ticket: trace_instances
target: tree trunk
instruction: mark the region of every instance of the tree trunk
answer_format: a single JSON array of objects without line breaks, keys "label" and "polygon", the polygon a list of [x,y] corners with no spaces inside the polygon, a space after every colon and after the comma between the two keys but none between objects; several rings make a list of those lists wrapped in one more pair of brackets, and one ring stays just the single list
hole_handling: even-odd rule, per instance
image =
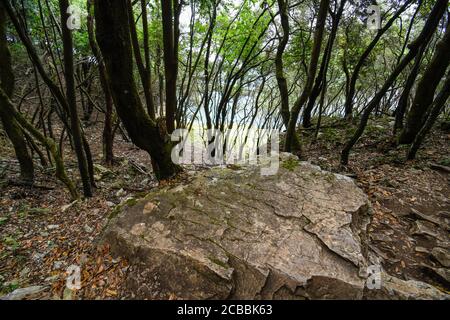
[{"label": "tree trunk", "polygon": [[66,95],[70,118],[70,124],[74,146],[77,157],[80,174],[83,186],[84,196],[88,197],[92,197],[91,181],[89,173],[87,160],[84,148],[77,107],[75,91],[74,66],[73,63],[73,50],[72,35],[67,26],[67,21],[69,18],[67,11],[69,4],[69,0],[59,0],[59,5],[60,9],[64,60],[64,71],[66,90]]},{"label": "tree trunk", "polygon": [[161,0],[162,18],[163,40],[163,53],[165,69],[165,92],[166,126],[169,134],[175,129],[175,115],[177,104],[176,87],[178,67],[175,44],[175,28],[174,24],[175,20],[174,9],[174,4],[175,0]]},{"label": "tree trunk", "polygon": [[308,128],[311,127],[311,115],[317,98],[320,94],[324,87],[324,79],[325,79],[331,57],[333,45],[337,34],[339,23],[341,19],[343,11],[345,5],[347,0],[341,0],[341,2],[337,12],[333,14],[332,27],[327,43],[322,59],[321,66],[318,74],[312,91],[307,104],[303,113],[303,117],[302,122],[304,128]]},{"label": "tree trunk", "polygon": [[180,167],[171,162],[171,154],[172,144],[166,130],[159,126],[147,114],[141,103],[133,76],[132,49],[131,45],[129,19],[127,15],[128,11],[126,2],[121,0],[95,1],[96,34],[98,43],[104,59],[110,85],[117,112],[129,135],[135,145],[149,153],[152,159],[156,177],[161,180],[171,177],[180,171]]},{"label": "tree trunk", "polygon": [[[294,145],[294,137],[296,134],[295,130],[299,114],[301,109],[307,100],[311,93],[312,88],[317,70],[317,66],[321,50],[324,31],[327,13],[330,0],[320,0],[320,6],[316,24],[316,28],[314,36],[314,40],[310,63],[307,77],[307,81],[300,97],[296,101],[291,111],[288,128],[286,133],[285,150],[287,152],[291,152]],[[299,149],[294,151],[300,151]]]},{"label": "tree trunk", "polygon": [[399,99],[397,107],[395,113],[394,134],[399,130],[403,128],[403,124],[404,116],[407,110],[410,94],[416,79],[419,73],[423,55],[426,49],[426,46],[422,46],[418,55],[417,55],[415,63],[411,72],[408,77],[406,81],[401,95]]},{"label": "tree trunk", "polygon": [[142,14],[141,18],[143,22],[144,52],[145,66],[141,55],[138,37],[136,27],[134,20],[133,9],[131,2],[132,1],[128,1],[128,6],[130,21],[129,20],[130,28],[130,32],[135,59],[141,80],[147,108],[147,111],[151,119],[156,119],[153,97],[153,92],[151,84],[150,62],[149,59],[149,44],[147,16],[146,6],[146,1],[141,0],[141,4]]},{"label": "tree trunk", "polygon": [[[20,168],[20,176],[22,181],[29,183],[33,183],[34,179],[34,167],[32,159],[28,151],[25,137],[19,125],[12,115],[7,111],[5,106],[0,103],[0,119],[7,134],[13,145],[15,151],[16,157],[19,162]],[[11,63],[11,56],[8,46],[7,48],[6,27],[6,17],[5,10],[1,2],[0,4],[0,86],[8,97],[11,97],[14,89],[14,76]]]},{"label": "tree trunk", "polygon": [[281,110],[281,115],[284,123],[287,129],[289,121],[290,116],[289,103],[289,97],[287,81],[284,74],[283,61],[283,54],[289,40],[289,31],[290,33],[288,10],[287,11],[288,4],[288,0],[278,0],[278,4],[282,29],[283,34],[282,35],[278,45],[275,60],[276,74],[276,78],[280,94]]},{"label": "tree trunk", "polygon": [[87,22],[89,41],[91,49],[97,61],[98,65],[100,82],[105,98],[105,120],[103,132],[103,156],[104,160],[107,165],[112,165],[114,160],[113,147],[114,138],[113,133],[112,124],[113,104],[113,100],[107,77],[104,61],[95,38],[94,25],[93,6],[94,0],[87,0],[87,9],[88,13]]},{"label": "tree trunk", "polygon": [[417,135],[409,150],[407,157],[410,160],[414,159],[419,148],[422,144],[426,136],[431,129],[433,125],[436,121],[439,115],[445,106],[445,104],[448,99],[450,95],[450,72],[447,76],[443,86],[440,92],[433,103],[429,116],[424,125]]},{"label": "tree trunk", "polygon": [[379,30],[374,38],[363,53],[357,63],[351,75],[345,102],[345,119],[352,119],[353,107],[353,100],[355,95],[356,89],[356,82],[359,76],[360,71],[365,62],[367,58],[375,47],[382,36],[392,25],[397,18],[405,11],[412,1],[413,0],[407,0],[404,4],[392,17],[386,24],[383,28],[379,29]]},{"label": "tree trunk", "polygon": [[413,102],[407,116],[407,120],[405,126],[400,135],[399,139],[399,143],[404,144],[408,144],[413,142],[417,134],[420,130],[424,122],[425,117],[433,101],[436,89],[445,73],[446,70],[450,63],[450,28],[448,25],[444,36],[437,45],[435,52],[431,61],[427,67],[418,85]]},{"label": "tree trunk", "polygon": [[31,124],[23,117],[21,113],[17,111],[13,104],[1,87],[0,88],[0,105],[4,106],[7,112],[13,116],[22,127],[26,130],[36,139],[48,149],[53,157],[55,164],[56,171],[55,175],[68,189],[70,193],[73,200],[79,199],[78,193],[73,183],[67,175],[61,155],[60,151],[57,146],[53,139],[47,138],[42,134]]},{"label": "tree trunk", "polygon": [[347,165],[350,151],[362,135],[369,119],[370,114],[379,104],[381,100],[387,91],[392,85],[398,76],[415,57],[418,53],[422,45],[427,45],[436,29],[449,1],[447,0],[437,0],[420,34],[409,46],[409,51],[400,62],[385,82],[383,86],[371,101],[366,106],[357,129],[351,138],[346,143],[341,153],[341,165]]},{"label": "tree trunk", "polygon": [[[275,59],[276,75],[277,84],[279,89],[280,94],[281,108],[281,114],[283,122],[287,130],[289,123],[290,114],[289,105],[289,92],[288,88],[287,81],[284,74],[283,59],[283,54],[289,40],[289,31],[290,33],[288,10],[288,0],[278,0],[278,4],[280,15],[280,17],[283,33],[278,45]],[[296,135],[293,140],[295,150],[300,150],[301,148],[300,141]]]}]

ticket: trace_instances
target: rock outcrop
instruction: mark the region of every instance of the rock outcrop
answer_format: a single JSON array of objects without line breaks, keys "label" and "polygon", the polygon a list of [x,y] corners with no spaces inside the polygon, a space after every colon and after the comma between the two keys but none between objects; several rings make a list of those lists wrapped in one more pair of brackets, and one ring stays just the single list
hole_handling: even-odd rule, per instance
[{"label": "rock outcrop", "polygon": [[135,298],[236,299],[335,299],[362,299],[365,291],[367,264],[366,227],[369,221],[370,205],[364,192],[348,177],[327,172],[306,162],[300,162],[284,154],[278,174],[271,176],[260,176],[260,167],[254,166],[223,168],[214,168],[192,174],[185,184],[155,190],[142,199],[118,209],[105,231],[105,238],[115,254],[125,256],[132,264],[127,281],[128,288]]}]

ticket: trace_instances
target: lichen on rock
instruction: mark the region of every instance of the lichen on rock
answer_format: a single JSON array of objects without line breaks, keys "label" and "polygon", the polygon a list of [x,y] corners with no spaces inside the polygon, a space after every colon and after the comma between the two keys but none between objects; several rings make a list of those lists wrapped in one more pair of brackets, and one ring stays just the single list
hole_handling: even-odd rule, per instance
[{"label": "lichen on rock", "polygon": [[[116,254],[127,257],[133,266],[127,281],[128,289],[138,298],[163,298],[174,297],[188,299],[290,299],[319,298],[362,299],[365,290],[366,270],[368,263],[366,242],[366,227],[369,221],[370,204],[364,192],[349,178],[323,171],[318,167],[305,162],[298,162],[297,166],[280,166],[278,174],[270,176],[261,176],[258,166],[244,166],[238,170],[227,168],[214,168],[196,173],[188,184],[151,192],[133,206],[126,206],[110,223],[103,236]],[[284,155],[282,162],[291,158]]]}]

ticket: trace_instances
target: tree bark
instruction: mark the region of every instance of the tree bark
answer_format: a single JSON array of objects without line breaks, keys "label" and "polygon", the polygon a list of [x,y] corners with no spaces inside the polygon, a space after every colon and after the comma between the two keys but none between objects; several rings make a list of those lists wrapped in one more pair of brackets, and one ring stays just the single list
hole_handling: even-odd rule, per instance
[{"label": "tree bark", "polygon": [[78,113],[75,90],[74,68],[73,61],[73,45],[71,32],[67,26],[67,21],[69,18],[67,11],[69,4],[69,0],[59,0],[59,5],[60,9],[64,60],[64,71],[66,90],[66,95],[70,119],[70,124],[74,146],[77,157],[80,174],[83,186],[84,196],[88,197],[92,197],[92,187],[89,173],[87,160],[83,143],[82,135]]},{"label": "tree bark", "polygon": [[413,142],[417,134],[420,130],[425,120],[425,116],[429,110],[434,98],[436,90],[450,63],[450,27],[447,25],[447,29],[443,37],[437,45],[432,59],[425,71],[418,85],[413,102],[407,116],[405,126],[400,135],[399,140],[399,144],[409,144]]},{"label": "tree bark", "polygon": [[355,95],[356,89],[356,82],[359,76],[360,71],[365,62],[367,58],[375,47],[382,36],[392,25],[397,18],[405,11],[412,1],[413,0],[407,0],[404,4],[381,29],[380,28],[373,40],[370,43],[359,59],[351,75],[344,107],[345,111],[345,119],[352,119],[353,107],[353,100]]},{"label": "tree bark", "polygon": [[[33,183],[34,179],[34,167],[32,159],[27,148],[25,137],[19,125],[12,115],[7,111],[5,106],[0,103],[0,119],[8,137],[11,141],[18,161],[20,166],[20,179],[27,183]],[[14,89],[14,77],[11,60],[11,55],[7,45],[6,30],[6,13],[2,3],[0,1],[0,86],[8,97],[11,97]]]},{"label": "tree bark", "polygon": [[100,83],[105,97],[105,114],[103,134],[103,155],[105,163],[112,166],[114,159],[113,146],[114,138],[112,126],[113,104],[113,100],[111,90],[107,78],[106,68],[99,48],[95,38],[93,9],[94,0],[87,0],[87,12],[88,10],[87,24],[90,47],[97,61],[99,72]]},{"label": "tree bark", "polygon": [[342,0],[336,13],[332,15],[333,18],[332,27],[327,43],[322,59],[321,66],[318,74],[316,78],[315,83],[308,101],[307,105],[304,110],[303,115],[302,123],[304,128],[308,128],[311,127],[311,115],[317,98],[325,87],[324,86],[324,79],[325,79],[331,57],[333,45],[337,34],[339,23],[341,19],[343,11],[345,5],[347,0]]},{"label": "tree bark", "polygon": [[351,150],[363,133],[367,124],[370,115],[376,106],[378,106],[381,100],[387,91],[392,85],[398,76],[415,57],[419,53],[420,47],[427,44],[435,31],[443,14],[448,4],[448,0],[437,0],[420,34],[413,42],[409,44],[409,51],[403,58],[385,82],[383,86],[371,101],[366,106],[357,129],[351,138],[348,140],[341,153],[341,165],[348,165],[349,154]]},{"label": "tree bark", "polygon": [[174,5],[177,0],[161,0],[162,18],[163,40],[163,53],[165,70],[165,94],[166,126],[169,134],[175,129],[175,115],[177,104],[176,87],[178,67],[175,43],[176,33],[175,19],[177,15],[174,15]]},{"label": "tree bark", "polygon": [[423,127],[418,133],[408,152],[407,159],[411,160],[414,159],[418,150],[422,144],[426,136],[436,121],[439,115],[445,106],[445,104],[448,99],[450,95],[450,72],[447,76],[443,86],[440,92],[433,103],[430,113]]},{"label": "tree bark", "polygon": [[129,135],[134,144],[149,153],[152,159],[155,175],[159,180],[170,178],[182,169],[171,161],[171,154],[172,144],[166,130],[165,130],[149,117],[141,103],[133,76],[132,49],[127,5],[126,1],[118,0],[95,1],[96,34],[98,43],[103,56],[117,112]]},{"label": "tree bark", "polygon": [[[321,0],[315,29],[313,47],[305,86],[301,95],[296,101],[291,111],[289,122],[286,135],[285,148],[284,148],[286,152],[291,152],[294,146],[294,137],[296,134],[295,130],[299,114],[301,109],[307,100],[311,93],[315,77],[317,71],[317,67],[322,45],[322,42],[329,3],[329,0]],[[300,151],[299,149],[294,151]]]}]

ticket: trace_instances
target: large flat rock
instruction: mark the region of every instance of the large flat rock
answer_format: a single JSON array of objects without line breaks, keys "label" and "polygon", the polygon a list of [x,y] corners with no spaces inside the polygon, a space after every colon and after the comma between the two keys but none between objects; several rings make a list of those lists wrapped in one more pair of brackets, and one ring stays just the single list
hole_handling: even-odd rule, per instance
[{"label": "large flat rock", "polygon": [[111,245],[114,253],[127,257],[133,265],[127,283],[136,298],[187,298],[191,299],[224,298],[268,299],[277,298],[362,298],[365,282],[366,259],[365,228],[368,222],[369,203],[365,194],[347,177],[326,172],[317,167],[288,158],[281,165],[277,176],[260,176],[260,168],[255,166],[224,168],[215,168],[194,174],[188,183],[169,188],[158,189],[132,205],[125,205],[110,222],[104,237]]}]

